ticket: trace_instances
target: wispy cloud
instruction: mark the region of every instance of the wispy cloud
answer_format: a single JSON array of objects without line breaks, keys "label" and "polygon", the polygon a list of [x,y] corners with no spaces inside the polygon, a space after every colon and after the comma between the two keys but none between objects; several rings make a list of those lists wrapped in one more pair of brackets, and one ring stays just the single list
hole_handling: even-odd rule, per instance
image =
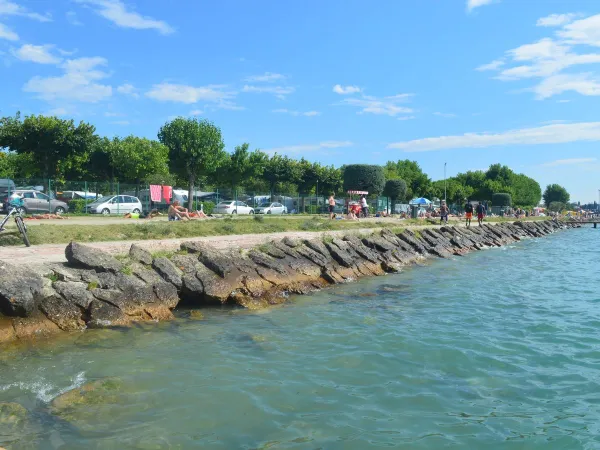
[{"label": "wispy cloud", "polygon": [[572,13],[567,14],[552,14],[548,16],[539,19],[536,24],[537,26],[546,27],[551,27],[562,26],[567,24],[571,22],[578,17],[580,17],[580,14]]},{"label": "wispy cloud", "polygon": [[469,12],[476,8],[483,6],[488,5],[495,1],[496,0],[467,0],[467,9]]},{"label": "wispy cloud", "polygon": [[52,55],[53,45],[38,45],[24,44],[19,48],[12,51],[14,56],[23,61],[27,61],[42,64],[59,64],[63,59],[53,54]]},{"label": "wispy cloud", "polygon": [[68,113],[67,109],[62,107],[58,107],[60,108],[55,108],[50,110],[45,113],[45,115],[52,116],[66,116]]},{"label": "wispy cloud", "polygon": [[[600,14],[583,19],[575,20],[580,15],[574,14],[555,14],[539,19],[537,26],[556,26],[560,28],[553,37],[545,37],[536,42],[522,45],[506,52],[506,57],[476,68],[480,71],[484,70],[499,71],[495,78],[504,81],[510,81],[528,79],[540,79],[534,86],[524,90],[536,93],[536,99],[542,100],[566,92],[571,91],[588,96],[600,96],[600,76],[590,70],[578,73],[573,71],[565,72],[566,69],[574,68],[584,65],[597,65],[600,61],[600,53],[589,52],[588,46],[600,46]],[[505,64],[496,64],[500,61],[505,61]]]},{"label": "wispy cloud", "polygon": [[64,70],[63,75],[54,77],[34,77],[27,82],[23,88],[24,91],[34,93],[40,98],[48,101],[61,100],[66,100],[95,103],[112,95],[112,86],[100,84],[99,81],[110,75],[98,68],[107,65],[107,59],[100,57],[85,57],[67,60],[59,66]]},{"label": "wispy cloud", "polygon": [[120,120],[116,121],[112,121],[111,124],[119,125],[124,126],[130,125],[130,121],[124,120]]},{"label": "wispy cloud", "polygon": [[557,160],[543,164],[542,165],[546,167],[554,167],[570,165],[577,165],[596,162],[599,159],[595,158],[572,158],[568,159],[563,159]]},{"label": "wispy cloud", "polygon": [[121,94],[130,96],[134,98],[138,98],[140,96],[139,95],[136,88],[131,84],[127,83],[126,83],[117,87],[117,92]]},{"label": "wispy cloud", "polygon": [[356,97],[344,98],[341,102],[341,104],[357,107],[359,108],[358,114],[367,114],[386,115],[395,117],[401,114],[408,114],[413,113],[413,109],[399,105],[413,96],[413,94],[400,94],[396,95],[378,98],[377,97],[364,95],[360,97]]},{"label": "wispy cloud", "polygon": [[447,113],[437,112],[432,113],[437,116],[448,118],[456,118],[457,116],[456,114],[452,113]]},{"label": "wispy cloud", "polygon": [[335,149],[339,148],[350,147],[354,145],[352,141],[324,141],[316,144],[296,145],[273,148],[266,150],[267,153],[272,154],[278,153],[279,154],[296,154],[308,152],[322,151],[330,149]]},{"label": "wispy cloud", "polygon": [[281,99],[285,99],[285,96],[295,92],[295,88],[290,86],[279,86],[263,85],[259,86],[249,85],[245,85],[242,90],[243,92],[252,93],[263,93],[272,94]]},{"label": "wispy cloud", "polygon": [[396,118],[401,121],[404,121],[416,119],[416,117],[414,116],[403,116]]},{"label": "wispy cloud", "polygon": [[25,17],[42,22],[48,22],[52,20],[51,15],[47,14],[43,15],[38,13],[29,11],[28,9],[13,2],[9,0],[0,0],[0,16],[6,15],[7,16],[20,16]]},{"label": "wispy cloud", "polygon": [[466,133],[462,135],[432,137],[402,142],[391,143],[386,148],[402,150],[406,152],[417,152],[443,150],[451,149],[482,148],[498,146],[557,144],[580,142],[600,141],[600,122],[581,122],[583,123],[556,124],[538,127],[513,130],[497,133]]},{"label": "wispy cloud", "polygon": [[353,85],[343,86],[339,84],[336,84],[333,88],[333,92],[334,92],[341,95],[346,95],[353,94],[361,92],[361,88],[358,87]]},{"label": "wispy cloud", "polygon": [[123,28],[142,29],[153,29],[164,35],[170,34],[174,32],[174,28],[164,21],[145,16],[131,10],[128,10],[125,4],[119,0],[75,0],[79,3],[89,5],[94,9],[96,13],[110,21],[116,25]]},{"label": "wispy cloud", "polygon": [[145,95],[150,98],[160,101],[190,104],[198,103],[202,101],[216,103],[235,97],[235,93],[229,91],[222,85],[212,85],[197,87],[187,85],[170,83],[166,83],[155,84]]},{"label": "wispy cloud", "polygon": [[78,19],[77,14],[75,11],[67,11],[65,14],[67,20],[71,25],[78,26],[83,26],[83,23]]},{"label": "wispy cloud", "polygon": [[247,83],[263,82],[271,82],[283,80],[286,78],[284,75],[276,73],[266,72],[261,75],[250,76],[244,79]]},{"label": "wispy cloud", "polygon": [[283,109],[276,109],[271,112],[281,114],[287,114],[293,116],[301,116],[312,117],[320,115],[321,113],[317,111],[310,111],[302,112],[293,110]]},{"label": "wispy cloud", "polygon": [[194,116],[198,116],[204,114],[204,111],[196,109],[189,112],[189,115]]},{"label": "wispy cloud", "polygon": [[0,24],[0,39],[3,39],[11,41],[18,41],[19,37],[17,33],[13,31],[9,28],[1,23]]}]

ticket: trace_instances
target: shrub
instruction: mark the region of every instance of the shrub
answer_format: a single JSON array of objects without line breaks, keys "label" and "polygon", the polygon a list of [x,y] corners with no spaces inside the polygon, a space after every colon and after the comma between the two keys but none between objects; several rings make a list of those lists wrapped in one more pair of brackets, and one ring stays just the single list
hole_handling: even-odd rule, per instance
[{"label": "shrub", "polygon": [[215,203],[211,201],[204,201],[203,203],[202,201],[203,209],[204,213],[208,215],[212,214],[214,210],[215,206]]},{"label": "shrub", "polygon": [[506,193],[496,193],[492,195],[492,205],[498,207],[508,207],[512,206],[512,198],[510,194]]},{"label": "shrub", "polygon": [[405,198],[407,190],[407,185],[405,181],[401,179],[393,179],[387,181],[384,188],[383,193],[386,197],[390,197],[392,201],[392,207],[398,199],[402,200]]},{"label": "shrub", "polygon": [[84,213],[86,205],[93,202],[95,200],[91,199],[73,199],[68,202],[69,212],[74,213]]},{"label": "shrub", "polygon": [[555,201],[557,202],[551,202],[548,208],[549,208],[550,211],[555,212],[560,212],[566,209],[566,204],[561,202]]},{"label": "shrub", "polygon": [[363,190],[368,192],[373,195],[377,195],[381,194],[385,186],[385,179],[383,167],[375,165],[357,164],[345,166],[344,175],[343,187],[345,191],[352,190]]}]

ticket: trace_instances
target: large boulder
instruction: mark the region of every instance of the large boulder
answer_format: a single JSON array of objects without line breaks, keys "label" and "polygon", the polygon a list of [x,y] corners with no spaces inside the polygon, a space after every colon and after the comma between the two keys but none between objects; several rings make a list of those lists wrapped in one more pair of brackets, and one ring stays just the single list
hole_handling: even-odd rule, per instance
[{"label": "large boulder", "polygon": [[147,265],[152,265],[153,258],[149,251],[146,250],[140,246],[136,244],[132,244],[129,251],[129,256],[131,260]]},{"label": "large boulder", "polygon": [[82,317],[83,315],[82,309],[73,303],[66,300],[58,295],[54,295],[43,299],[40,304],[40,309],[46,316],[50,320],[56,324],[61,330],[69,332],[72,331],[77,331],[85,329],[86,325]]},{"label": "large boulder", "polygon": [[53,283],[53,287],[57,293],[61,295],[67,302],[85,309],[87,309],[94,298],[88,287],[89,285],[79,282],[66,282],[58,281]]},{"label": "large boulder", "polygon": [[119,308],[111,304],[99,300],[95,300],[90,304],[88,327],[91,328],[105,328],[119,326],[125,326],[131,324],[131,319]]},{"label": "large boulder", "polygon": [[18,316],[23,317],[30,316],[35,310],[43,288],[43,282],[42,277],[22,266],[17,266],[4,262],[0,261],[0,313],[9,316]]},{"label": "large boulder", "polygon": [[154,260],[152,264],[153,268],[161,275],[164,280],[172,284],[179,290],[181,289],[182,285],[182,271],[171,262],[168,258],[164,257],[159,257]]},{"label": "large boulder", "polygon": [[65,249],[65,255],[68,261],[72,266],[77,267],[94,270],[97,272],[109,272],[116,273],[121,271],[123,266],[119,261],[110,255],[97,249],[82,245],[72,241]]}]

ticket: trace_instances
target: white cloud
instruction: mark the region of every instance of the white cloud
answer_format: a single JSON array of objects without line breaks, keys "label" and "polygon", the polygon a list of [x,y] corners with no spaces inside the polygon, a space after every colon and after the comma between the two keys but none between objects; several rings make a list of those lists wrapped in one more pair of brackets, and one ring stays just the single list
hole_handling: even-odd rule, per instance
[{"label": "white cloud", "polygon": [[545,99],[567,91],[573,91],[586,96],[600,96],[600,80],[594,78],[592,74],[588,73],[581,74],[559,74],[546,78],[532,89],[537,95],[537,99]]},{"label": "white cloud", "polygon": [[5,15],[10,15],[26,17],[35,20],[42,22],[48,22],[52,20],[50,14],[43,15],[34,12],[30,12],[28,9],[21,6],[11,1],[7,0],[0,0],[0,16]]},{"label": "white cloud", "polygon": [[245,81],[249,83],[262,82],[271,82],[276,81],[283,80],[286,78],[284,75],[276,73],[265,72],[263,75],[258,75],[252,76],[245,78]]},{"label": "white cloud", "polygon": [[55,108],[50,110],[45,113],[45,115],[52,116],[65,116],[69,113],[68,112],[66,108],[58,107],[60,108]]},{"label": "white cloud", "polygon": [[467,3],[467,11],[471,11],[476,8],[479,7],[490,4],[495,0],[468,0]]},{"label": "white cloud", "polygon": [[413,109],[397,104],[404,101],[412,96],[412,94],[401,94],[397,95],[380,98],[378,98],[371,96],[364,96],[357,98],[344,98],[341,103],[347,105],[354,106],[359,108],[358,114],[367,114],[386,115],[394,117],[400,114],[409,114],[413,112]]},{"label": "white cloud", "polygon": [[333,88],[333,92],[334,92],[341,95],[345,95],[357,93],[361,92],[361,88],[357,86],[350,85],[346,86],[343,86],[339,84],[336,84]]},{"label": "white cloud", "polygon": [[288,114],[294,116],[301,116],[312,117],[320,115],[321,113],[317,111],[309,111],[303,112],[285,109],[276,109],[271,112],[275,113],[284,114]]},{"label": "white cloud", "polygon": [[75,11],[67,11],[65,15],[67,20],[71,25],[78,26],[83,26],[83,23],[78,19],[77,14]]},{"label": "white cloud", "polygon": [[202,101],[214,103],[220,103],[233,97],[235,93],[229,92],[224,90],[224,86],[220,85],[212,85],[197,87],[187,85],[167,83],[154,84],[151,89],[144,95],[155,100],[188,104],[194,104]]},{"label": "white cloud", "polygon": [[569,103],[572,101],[567,99],[561,99],[563,100],[558,100],[558,103]]},{"label": "white cloud", "polygon": [[52,54],[53,45],[36,45],[26,44],[17,49],[12,51],[14,56],[21,60],[33,62],[41,64],[56,64],[60,63],[62,59]]},{"label": "white cloud", "polygon": [[16,41],[19,40],[19,36],[9,28],[1,23],[0,24],[0,39],[4,39],[12,41]]},{"label": "white cloud", "polygon": [[462,135],[433,137],[389,144],[386,148],[399,149],[408,152],[419,152],[452,149],[477,148],[483,148],[497,146],[526,145],[557,144],[580,142],[600,141],[600,122],[582,122],[584,123],[557,124],[531,128],[512,130],[499,133],[466,133]]},{"label": "white cloud", "polygon": [[559,31],[558,34],[561,38],[565,39],[569,44],[580,44],[600,47],[600,14],[591,16],[584,19],[578,20],[564,26],[563,30]]},{"label": "white cloud", "polygon": [[134,98],[139,98],[139,93],[138,95],[137,90],[132,84],[126,83],[117,87],[117,92],[121,94],[130,96]]},{"label": "white cloud", "polygon": [[112,124],[126,126],[126,125],[130,125],[130,122],[126,120],[120,120],[118,121],[114,121],[110,123]]},{"label": "white cloud", "polygon": [[546,27],[551,27],[562,26],[567,24],[571,22],[580,15],[578,14],[570,13],[568,14],[552,14],[548,16],[539,19],[536,24],[537,26]]},{"label": "white cloud", "polygon": [[572,158],[570,159],[565,159],[557,160],[543,164],[543,166],[548,167],[553,167],[569,165],[576,165],[590,163],[595,162],[599,159],[595,158]]},{"label": "white cloud", "polygon": [[401,116],[403,117],[398,117],[398,120],[403,121],[416,119],[416,117],[414,116]]},{"label": "white cloud", "polygon": [[437,116],[448,118],[453,118],[457,117],[457,115],[452,113],[447,113],[437,112],[432,113]]},{"label": "white cloud", "polygon": [[283,154],[296,154],[301,153],[318,151],[322,151],[326,149],[334,149],[339,148],[350,147],[354,145],[352,141],[325,141],[315,144],[285,146],[266,150],[267,153],[272,154],[276,153]]},{"label": "white cloud", "polygon": [[547,37],[533,43],[522,45],[506,52],[507,59],[514,64],[500,69],[501,65],[496,65],[497,60],[487,65],[480,67],[476,70],[500,70],[494,78],[504,81],[508,81],[538,78],[542,80],[532,87],[521,91],[534,92],[539,101],[567,91],[577,92],[581,95],[592,96],[598,95],[599,84],[598,76],[591,72],[563,74],[566,69],[584,65],[600,64],[600,53],[585,53],[575,46],[580,44],[589,45],[596,43],[600,46],[600,15],[568,23],[578,15],[571,14],[549,16],[539,20],[537,25],[548,26],[552,24],[563,27],[555,34],[560,38],[552,37]]},{"label": "white cloud", "polygon": [[501,60],[495,60],[490,63],[483,65],[480,66],[475,69],[478,71],[485,71],[496,70],[503,66],[505,64],[504,60],[499,59]]},{"label": "white cloud", "polygon": [[112,95],[112,87],[98,83],[98,81],[108,77],[108,74],[98,69],[98,66],[105,66],[107,63],[106,59],[99,57],[94,57],[90,58],[80,58],[65,61],[61,66],[65,73],[61,76],[53,77],[41,77],[37,76],[30,79],[23,88],[24,92],[29,92],[37,94],[39,98],[49,101],[60,100],[70,100],[94,103],[104,99]]},{"label": "white cloud", "polygon": [[194,116],[196,116],[204,114],[204,111],[196,109],[189,112],[189,115]]},{"label": "white cloud", "polygon": [[242,90],[243,92],[252,93],[265,93],[272,94],[281,99],[285,98],[285,96],[290,94],[295,91],[295,87],[285,86],[263,86],[245,85]]},{"label": "white cloud", "polygon": [[110,112],[105,112],[104,115],[106,117],[120,117],[124,115],[120,113]]},{"label": "white cloud", "polygon": [[121,0],[75,0],[79,3],[92,5],[98,14],[114,23],[116,25],[123,28],[144,29],[154,29],[163,35],[172,34],[175,30],[170,25],[163,21],[149,17],[143,16],[136,12],[127,9],[126,5]]}]

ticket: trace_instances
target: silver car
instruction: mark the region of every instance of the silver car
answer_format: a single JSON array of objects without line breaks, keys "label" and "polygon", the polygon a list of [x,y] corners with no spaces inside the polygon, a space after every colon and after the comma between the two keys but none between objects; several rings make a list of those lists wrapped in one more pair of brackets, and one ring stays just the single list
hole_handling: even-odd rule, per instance
[{"label": "silver car", "polygon": [[256,209],[256,214],[270,214],[274,215],[279,214],[287,214],[287,208],[283,204],[275,202],[266,202],[259,205]]},{"label": "silver car", "polygon": [[224,201],[216,205],[212,213],[219,214],[241,214],[239,215],[248,214],[254,214],[254,209],[246,204],[245,202],[239,201]]},{"label": "silver car", "polygon": [[54,213],[59,215],[68,212],[69,209],[68,204],[62,201],[50,198],[47,194],[34,190],[17,190],[13,191],[22,198],[24,212],[28,214],[33,213]]},{"label": "silver car", "polygon": [[139,199],[136,197],[128,195],[112,195],[103,197],[86,206],[89,213],[108,215],[113,214],[141,213],[143,209],[142,205]]}]

